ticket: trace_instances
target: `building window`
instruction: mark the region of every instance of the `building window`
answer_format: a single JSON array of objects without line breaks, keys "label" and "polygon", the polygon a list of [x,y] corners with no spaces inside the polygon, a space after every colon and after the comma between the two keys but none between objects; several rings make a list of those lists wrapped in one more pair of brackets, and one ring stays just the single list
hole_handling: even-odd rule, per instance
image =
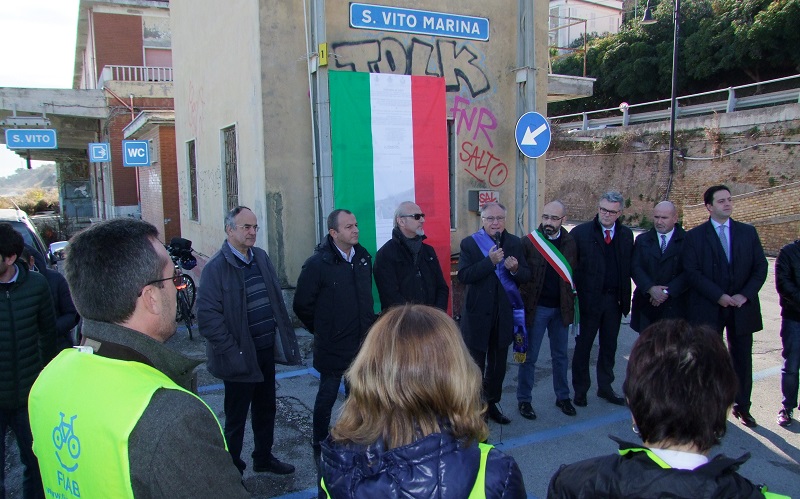
[{"label": "building window", "polygon": [[190,207],[190,219],[195,221],[199,220],[198,200],[197,189],[197,178],[196,155],[196,149],[194,140],[187,141],[187,156],[189,177]]},{"label": "building window", "polygon": [[226,195],[226,209],[230,210],[239,205],[238,194],[238,178],[237,155],[236,125],[222,129],[223,153],[223,158],[225,175]]},{"label": "building window", "polygon": [[457,144],[456,136],[455,119],[447,119],[448,151],[449,186],[450,206],[450,222],[451,230],[455,230],[457,221],[456,218],[456,174],[457,152],[456,148]]}]

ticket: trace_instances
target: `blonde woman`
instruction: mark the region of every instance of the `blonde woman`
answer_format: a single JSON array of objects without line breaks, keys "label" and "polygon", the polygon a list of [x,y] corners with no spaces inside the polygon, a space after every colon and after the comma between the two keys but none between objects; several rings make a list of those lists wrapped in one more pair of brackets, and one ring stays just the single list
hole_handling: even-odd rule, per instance
[{"label": "blonde woman", "polygon": [[406,305],[391,309],[375,323],[346,375],[350,385],[350,395],[343,405],[339,419],[322,446],[321,472],[323,489],[331,498],[426,497],[459,498],[477,497],[498,498],[526,498],[522,475],[514,459],[486,445],[477,443],[487,439],[488,428],[482,414],[486,409],[480,398],[481,375],[470,355],[453,320],[439,309],[421,305]]}]

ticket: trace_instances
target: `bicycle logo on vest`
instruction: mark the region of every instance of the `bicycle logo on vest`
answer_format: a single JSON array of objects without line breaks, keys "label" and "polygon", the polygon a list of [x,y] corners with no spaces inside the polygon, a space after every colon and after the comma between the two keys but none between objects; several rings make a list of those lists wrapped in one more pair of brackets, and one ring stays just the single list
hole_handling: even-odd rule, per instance
[{"label": "bicycle logo on vest", "polygon": [[[56,450],[56,456],[62,468],[68,472],[74,472],[78,467],[77,459],[80,455],[81,448],[79,439],[74,432],[74,421],[78,415],[70,416],[69,424],[65,420],[65,414],[60,412],[61,422],[54,428],[52,437]],[[66,449],[74,465],[68,466],[62,458],[62,450],[65,445]]]}]

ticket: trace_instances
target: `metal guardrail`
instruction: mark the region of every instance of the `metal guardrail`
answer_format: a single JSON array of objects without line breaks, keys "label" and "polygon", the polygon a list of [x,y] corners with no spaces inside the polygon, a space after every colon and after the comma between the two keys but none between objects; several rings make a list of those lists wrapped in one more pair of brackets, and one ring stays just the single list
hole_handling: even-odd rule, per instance
[{"label": "metal guardrail", "polygon": [[[676,118],[723,112],[732,112],[737,110],[789,103],[800,103],[800,74],[792,76],[724,89],[677,97]],[[586,130],[602,128],[610,126],[626,126],[631,124],[666,120],[670,119],[670,108],[653,111],[644,111],[650,107],[665,104],[669,106],[670,98],[654,101],[630,105],[624,103],[618,108],[610,108],[593,111],[550,117],[551,124],[565,130]],[[759,86],[763,86],[792,80],[796,80],[798,88],[737,97],[737,91]],[[727,93],[727,98],[706,103],[681,106],[681,100],[686,101],[697,98]]]},{"label": "metal guardrail", "polygon": [[173,68],[169,67],[128,66],[110,65],[103,67],[98,83],[97,88],[103,88],[104,81],[128,81],[151,82],[173,82]]}]

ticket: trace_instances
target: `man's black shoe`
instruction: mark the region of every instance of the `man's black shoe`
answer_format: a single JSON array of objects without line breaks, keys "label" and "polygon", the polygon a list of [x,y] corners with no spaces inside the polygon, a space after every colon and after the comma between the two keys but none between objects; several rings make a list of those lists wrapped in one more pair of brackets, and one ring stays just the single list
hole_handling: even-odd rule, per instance
[{"label": "man's black shoe", "polygon": [[753,416],[746,410],[744,410],[738,407],[734,406],[732,413],[734,417],[740,420],[741,424],[747,427],[752,428],[757,426],[757,423]]},{"label": "man's black shoe", "polygon": [[611,389],[606,390],[600,390],[597,392],[597,396],[604,399],[610,403],[617,405],[624,406],[625,404],[625,399]]},{"label": "man's black shoe", "polygon": [[[569,399],[564,399],[562,400],[557,400],[555,405],[560,408],[563,413],[569,416],[576,416],[576,410],[571,403]],[[577,399],[576,402],[577,405]]]},{"label": "man's black shoe", "polygon": [[574,398],[574,401],[575,405],[582,407],[586,407],[588,405],[586,395],[584,394],[582,395],[576,394]]},{"label": "man's black shoe", "polygon": [[487,412],[488,417],[497,423],[503,425],[509,424],[512,421],[502,413],[499,409],[495,403],[489,403]]},{"label": "man's black shoe", "polygon": [[527,402],[520,402],[518,406],[519,411],[521,416],[527,419],[532,420],[536,420],[537,416],[533,408],[532,407],[531,403]]},{"label": "man's black shoe", "polygon": [[282,462],[275,457],[273,455],[269,460],[264,463],[253,463],[253,472],[270,472],[276,474],[285,475],[290,474],[295,472],[295,467],[290,464]]}]

